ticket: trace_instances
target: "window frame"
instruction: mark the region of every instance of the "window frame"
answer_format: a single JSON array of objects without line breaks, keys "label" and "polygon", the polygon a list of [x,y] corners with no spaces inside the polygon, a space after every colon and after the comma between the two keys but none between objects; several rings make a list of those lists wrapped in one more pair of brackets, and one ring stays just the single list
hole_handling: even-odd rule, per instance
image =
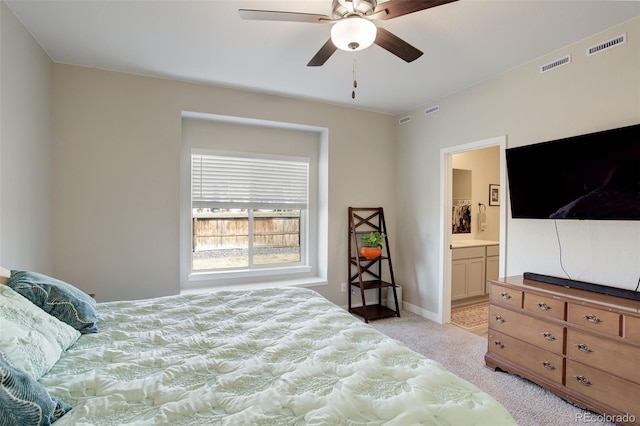
[{"label": "window frame", "polygon": [[[308,231],[309,200],[305,208],[300,208],[300,260],[294,263],[278,264],[252,265],[251,260],[247,266],[202,270],[193,270],[193,257],[194,251],[191,252],[190,269],[189,275],[191,279],[197,279],[202,276],[209,278],[220,276],[228,278],[243,277],[254,277],[258,276],[307,272],[311,270],[308,255]],[[309,168],[310,159],[305,157],[243,152],[239,151],[226,151],[211,149],[192,148],[190,154],[190,163],[195,155],[207,155],[219,157],[263,159],[299,163],[306,163]],[[248,237],[251,242],[255,236],[253,230],[253,212],[263,205],[258,207],[250,203],[237,203],[229,202],[227,203],[215,203],[215,207],[231,209],[246,209],[248,221]],[[191,244],[193,248],[193,198],[190,207],[191,215]],[[249,243],[247,248],[250,253],[250,260],[254,254],[253,245]],[[309,196],[310,177],[307,169],[307,199]],[[190,189],[192,189],[193,181],[193,171],[190,167]],[[284,207],[281,203],[276,207]]]}]

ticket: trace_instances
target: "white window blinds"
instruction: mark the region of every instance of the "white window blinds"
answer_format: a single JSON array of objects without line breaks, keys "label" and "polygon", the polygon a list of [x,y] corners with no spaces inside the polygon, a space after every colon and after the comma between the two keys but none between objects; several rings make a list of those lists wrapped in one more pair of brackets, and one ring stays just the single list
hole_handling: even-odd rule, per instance
[{"label": "white window blinds", "polygon": [[191,184],[192,192],[192,207],[228,207],[233,205],[239,208],[262,208],[307,209],[309,164],[308,160],[297,159],[293,161],[278,159],[200,154],[192,153],[192,162]]}]

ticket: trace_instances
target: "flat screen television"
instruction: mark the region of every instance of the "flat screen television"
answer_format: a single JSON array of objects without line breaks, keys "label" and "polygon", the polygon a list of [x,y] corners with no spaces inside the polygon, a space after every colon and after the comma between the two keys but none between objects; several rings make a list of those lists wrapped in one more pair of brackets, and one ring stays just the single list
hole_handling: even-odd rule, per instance
[{"label": "flat screen television", "polygon": [[545,219],[629,220],[640,220],[640,124],[507,149],[506,161],[512,218]]}]

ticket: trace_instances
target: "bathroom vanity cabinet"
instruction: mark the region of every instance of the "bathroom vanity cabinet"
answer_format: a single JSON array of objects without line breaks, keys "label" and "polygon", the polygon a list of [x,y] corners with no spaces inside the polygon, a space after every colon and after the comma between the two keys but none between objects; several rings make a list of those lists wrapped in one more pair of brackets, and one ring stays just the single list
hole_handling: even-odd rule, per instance
[{"label": "bathroom vanity cabinet", "polygon": [[499,247],[496,243],[487,244],[485,241],[469,240],[469,242],[460,242],[452,243],[451,264],[451,301],[457,301],[470,298],[488,295],[487,279],[498,279]]}]

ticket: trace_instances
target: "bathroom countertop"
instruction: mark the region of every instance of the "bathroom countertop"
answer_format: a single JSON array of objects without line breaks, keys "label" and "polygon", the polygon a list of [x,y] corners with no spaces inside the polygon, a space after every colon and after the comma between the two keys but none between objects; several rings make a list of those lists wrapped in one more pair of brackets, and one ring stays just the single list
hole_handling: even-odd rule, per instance
[{"label": "bathroom countertop", "polygon": [[499,245],[499,241],[485,240],[461,240],[457,241],[451,241],[451,249],[471,247],[484,246],[495,245]]}]

